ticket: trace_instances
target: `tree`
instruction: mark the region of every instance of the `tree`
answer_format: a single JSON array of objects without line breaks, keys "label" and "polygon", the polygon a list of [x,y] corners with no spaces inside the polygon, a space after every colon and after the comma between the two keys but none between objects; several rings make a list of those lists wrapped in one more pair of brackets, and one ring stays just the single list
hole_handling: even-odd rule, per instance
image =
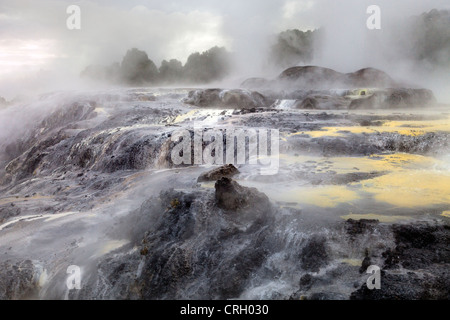
[{"label": "tree", "polygon": [[128,50],[124,58],[120,67],[120,78],[126,82],[130,84],[136,85],[155,82],[158,77],[158,70],[156,66],[153,61],[149,59],[146,52],[133,48],[134,49]]},{"label": "tree", "polygon": [[413,22],[412,33],[413,39],[412,48],[412,52],[415,58],[420,61],[425,61],[436,67],[450,67],[450,11],[444,10],[437,10],[435,9],[427,13],[424,13],[420,16],[415,18]]},{"label": "tree", "polygon": [[293,30],[289,30],[282,32],[277,36],[275,44],[271,48],[270,59],[274,65],[284,68],[295,66],[301,63],[305,64],[313,60],[314,54],[314,46],[319,34],[319,30],[309,31],[304,32],[296,29]]},{"label": "tree", "polygon": [[222,79],[227,75],[230,68],[230,55],[225,48],[216,46],[200,54],[197,52],[190,55],[184,67],[184,75],[187,80],[192,82],[203,83]]},{"label": "tree", "polygon": [[172,83],[181,81],[183,74],[183,66],[181,62],[175,59],[174,59],[169,60],[171,61],[163,60],[159,69],[159,72],[160,80],[165,83]]}]

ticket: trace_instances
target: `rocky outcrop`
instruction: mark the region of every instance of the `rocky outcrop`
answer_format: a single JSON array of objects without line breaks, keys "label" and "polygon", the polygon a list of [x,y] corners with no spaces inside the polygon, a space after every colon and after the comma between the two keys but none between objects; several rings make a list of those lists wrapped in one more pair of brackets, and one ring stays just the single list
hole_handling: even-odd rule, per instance
[{"label": "rocky outcrop", "polygon": [[[269,238],[273,230],[273,209],[269,206],[265,195],[255,190],[243,187],[222,178],[224,184],[229,186],[226,191],[219,188],[216,198],[228,192],[234,193],[238,191],[244,193],[243,201],[229,202],[231,207],[236,207],[237,211],[224,213],[216,206],[213,193],[202,190],[186,192],[167,190],[160,193],[159,197],[150,198],[142,204],[141,208],[127,218],[122,225],[130,225],[129,234],[139,249],[123,254],[117,254],[99,264],[99,274],[93,274],[91,283],[78,292],[78,298],[98,297],[107,299],[114,296],[124,299],[174,299],[186,297],[201,299],[208,297],[215,299],[223,299],[238,298],[251,280],[251,276],[261,267],[273,247]],[[249,210],[246,206],[264,206],[265,215]],[[208,279],[208,285],[204,287],[202,279]],[[256,203],[264,201],[261,205]]]},{"label": "rocky outcrop", "polygon": [[301,265],[304,270],[314,272],[319,272],[320,268],[326,266],[329,261],[329,257],[327,252],[328,248],[327,249],[326,243],[327,239],[323,236],[316,235],[309,239],[303,248],[300,255]]},{"label": "rocky outcrop", "polygon": [[[324,91],[312,91],[293,94],[282,94],[286,97],[294,97],[295,101],[289,104],[289,109],[296,109],[331,110],[362,109],[366,110],[375,109],[390,109],[413,108],[425,108],[436,103],[436,100],[432,91],[425,89],[417,89],[392,88],[388,89],[371,89],[349,90],[342,92],[337,92],[332,90]],[[272,107],[276,109],[283,105],[283,100],[278,100]]]},{"label": "rocky outcrop", "polygon": [[325,90],[341,88],[353,89],[351,88],[381,88],[398,87],[398,84],[387,74],[380,70],[372,68],[364,68],[352,73],[343,73],[327,68],[316,66],[296,66],[284,70],[277,78],[272,81],[258,78],[252,78],[245,81],[241,84],[241,87],[261,90],[264,89],[285,89]]},{"label": "rocky outcrop", "polygon": [[0,263],[1,276],[0,279],[0,300],[36,299],[39,287],[39,273],[35,266],[31,260],[26,260],[19,262],[7,261]]},{"label": "rocky outcrop", "polygon": [[426,223],[418,223],[410,225],[396,225],[392,226],[396,246],[392,249],[388,249],[383,253],[384,263],[381,273],[381,290],[369,290],[365,284],[351,295],[351,299],[360,300],[364,299],[389,300],[433,300],[450,299],[450,249],[448,245],[450,241],[450,227],[443,225],[438,225]]},{"label": "rocky outcrop", "polygon": [[200,107],[215,107],[226,108],[241,109],[264,108],[268,107],[274,102],[257,92],[238,89],[231,90],[213,89],[206,89],[202,90],[198,90],[190,91],[187,98],[183,102]]},{"label": "rocky outcrop", "polygon": [[251,204],[251,206],[260,205],[268,205],[269,203],[268,197],[254,188],[249,188],[243,187],[236,182],[228,178],[224,177],[216,182],[215,187],[215,198],[217,202],[218,207],[227,210],[235,211],[241,209],[248,208]]},{"label": "rocky outcrop", "polygon": [[242,83],[241,87],[254,90],[258,90],[267,97],[276,101],[272,107],[277,108],[283,105],[283,100],[296,100],[290,104],[290,108],[326,110],[347,109],[379,109],[402,108],[425,107],[436,102],[433,91],[424,89],[403,88],[384,72],[373,68],[365,68],[352,73],[343,74],[328,68],[313,66],[299,66],[286,69],[274,80],[269,80],[258,78],[250,78]]},{"label": "rocky outcrop", "polygon": [[362,96],[352,100],[348,107],[350,109],[387,109],[424,107],[436,102],[433,92],[431,90],[423,89],[386,89],[384,90],[376,90],[373,94]]},{"label": "rocky outcrop", "polygon": [[229,178],[239,173],[239,171],[234,165],[230,164],[228,164],[212,170],[200,175],[197,181],[200,182],[211,181],[215,181],[220,179],[224,177],[228,177]]}]

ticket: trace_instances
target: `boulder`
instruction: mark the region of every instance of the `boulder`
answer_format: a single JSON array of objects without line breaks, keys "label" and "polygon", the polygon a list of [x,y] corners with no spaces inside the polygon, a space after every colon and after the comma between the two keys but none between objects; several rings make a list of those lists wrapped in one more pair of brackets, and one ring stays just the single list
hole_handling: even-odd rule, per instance
[{"label": "boulder", "polygon": [[351,294],[350,299],[357,300],[433,300],[450,299],[450,274],[449,270],[450,258],[450,252],[448,245],[450,239],[449,226],[423,222],[412,224],[400,224],[391,226],[395,241],[395,245],[393,249],[388,248],[382,255],[385,260],[381,272],[381,290],[369,290],[365,284]]},{"label": "boulder", "polygon": [[239,173],[239,171],[234,165],[230,164],[228,164],[214,169],[200,175],[197,181],[200,182],[211,181],[215,181],[219,180],[224,177],[230,177],[238,173]]},{"label": "boulder", "polygon": [[310,89],[308,90],[326,90],[340,88],[361,88],[365,87],[380,88],[398,87],[398,84],[386,73],[380,70],[372,68],[366,68],[350,73],[342,73],[329,68],[317,66],[296,66],[284,70],[275,80],[268,80],[260,78],[251,78],[244,81],[240,86],[249,89],[267,90],[271,89],[280,91],[280,87],[286,90]]},{"label": "boulder", "polygon": [[250,188],[244,187],[240,185],[236,182],[231,179],[226,177],[223,177],[215,183],[215,197],[218,207],[222,209],[234,211],[247,208],[251,206],[265,206],[270,204],[268,197],[264,194],[260,192],[255,188]]},{"label": "boulder", "polygon": [[241,83],[240,87],[252,90],[266,87],[270,86],[271,81],[263,78],[259,78],[255,77],[254,78],[250,78]]},{"label": "boulder", "polygon": [[376,90],[371,94],[364,95],[352,100],[349,106],[349,109],[385,109],[406,108],[425,107],[436,102],[436,100],[432,91],[427,89],[392,88],[390,89]]},{"label": "boulder", "polygon": [[346,88],[377,87],[383,87],[383,88],[396,86],[395,81],[383,71],[372,68],[367,68],[356,71],[356,72],[344,74],[331,69],[315,66],[298,66],[287,69],[280,74],[277,79],[280,82],[285,85],[291,85],[302,88],[321,89]]},{"label": "boulder", "polygon": [[215,107],[239,109],[266,108],[270,106],[273,102],[272,100],[268,99],[258,92],[238,89],[231,90],[213,89],[206,89],[202,90],[198,90],[190,91],[187,98],[183,102],[200,107]]}]

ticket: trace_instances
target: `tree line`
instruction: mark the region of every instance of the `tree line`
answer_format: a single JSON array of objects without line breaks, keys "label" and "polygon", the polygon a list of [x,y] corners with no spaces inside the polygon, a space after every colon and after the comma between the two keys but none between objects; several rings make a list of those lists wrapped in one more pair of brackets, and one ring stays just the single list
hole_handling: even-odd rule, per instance
[{"label": "tree line", "polygon": [[225,48],[216,46],[202,53],[195,52],[189,56],[184,66],[180,61],[175,59],[168,60],[163,60],[159,68],[155,64],[148,56],[146,52],[135,48],[129,49],[120,63],[115,63],[107,67],[93,65],[89,66],[83,71],[81,75],[92,79],[124,83],[132,85],[152,84],[189,83],[205,83],[224,78],[229,73],[231,62],[231,55]]},{"label": "tree line", "polygon": [[[147,53],[136,48],[129,49],[120,63],[114,63],[108,66],[89,65],[80,75],[97,80],[129,84],[131,85],[185,83],[206,83],[223,79],[230,73],[232,66],[232,60],[233,54],[229,52],[223,47],[216,46],[202,53],[196,52],[189,56],[184,66],[178,59],[163,60],[158,68],[154,62],[148,57]],[[275,42],[270,48],[270,52],[268,56],[268,65],[274,66],[281,69],[297,64],[310,62],[314,55],[314,43],[319,31],[288,30],[277,35]]]}]

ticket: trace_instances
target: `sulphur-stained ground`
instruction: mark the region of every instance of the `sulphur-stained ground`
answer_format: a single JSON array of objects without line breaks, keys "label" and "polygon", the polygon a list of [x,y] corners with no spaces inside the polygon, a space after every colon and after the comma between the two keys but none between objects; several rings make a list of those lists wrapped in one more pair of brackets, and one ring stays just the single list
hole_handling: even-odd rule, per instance
[{"label": "sulphur-stained ground", "polygon": [[[69,299],[425,299],[449,299],[450,135],[450,110],[448,106],[436,104],[416,108],[323,110],[298,108],[280,101],[254,108],[206,107],[185,103],[190,89],[153,89],[139,88],[85,93],[48,95],[37,102],[3,109],[0,118],[5,125],[12,119],[29,125],[5,132],[1,142],[0,206],[0,299],[48,298]],[[251,128],[279,130],[279,167],[271,175],[261,175],[261,165],[235,163],[231,176],[203,175],[221,165],[176,165],[170,161],[174,144],[170,137],[182,128],[192,132],[195,128],[208,129]],[[366,285],[368,265],[381,267],[381,290],[369,290]],[[81,289],[69,289],[66,284],[70,264],[81,268]],[[256,105],[263,98],[253,94]],[[215,177],[206,182],[198,177]]]}]

